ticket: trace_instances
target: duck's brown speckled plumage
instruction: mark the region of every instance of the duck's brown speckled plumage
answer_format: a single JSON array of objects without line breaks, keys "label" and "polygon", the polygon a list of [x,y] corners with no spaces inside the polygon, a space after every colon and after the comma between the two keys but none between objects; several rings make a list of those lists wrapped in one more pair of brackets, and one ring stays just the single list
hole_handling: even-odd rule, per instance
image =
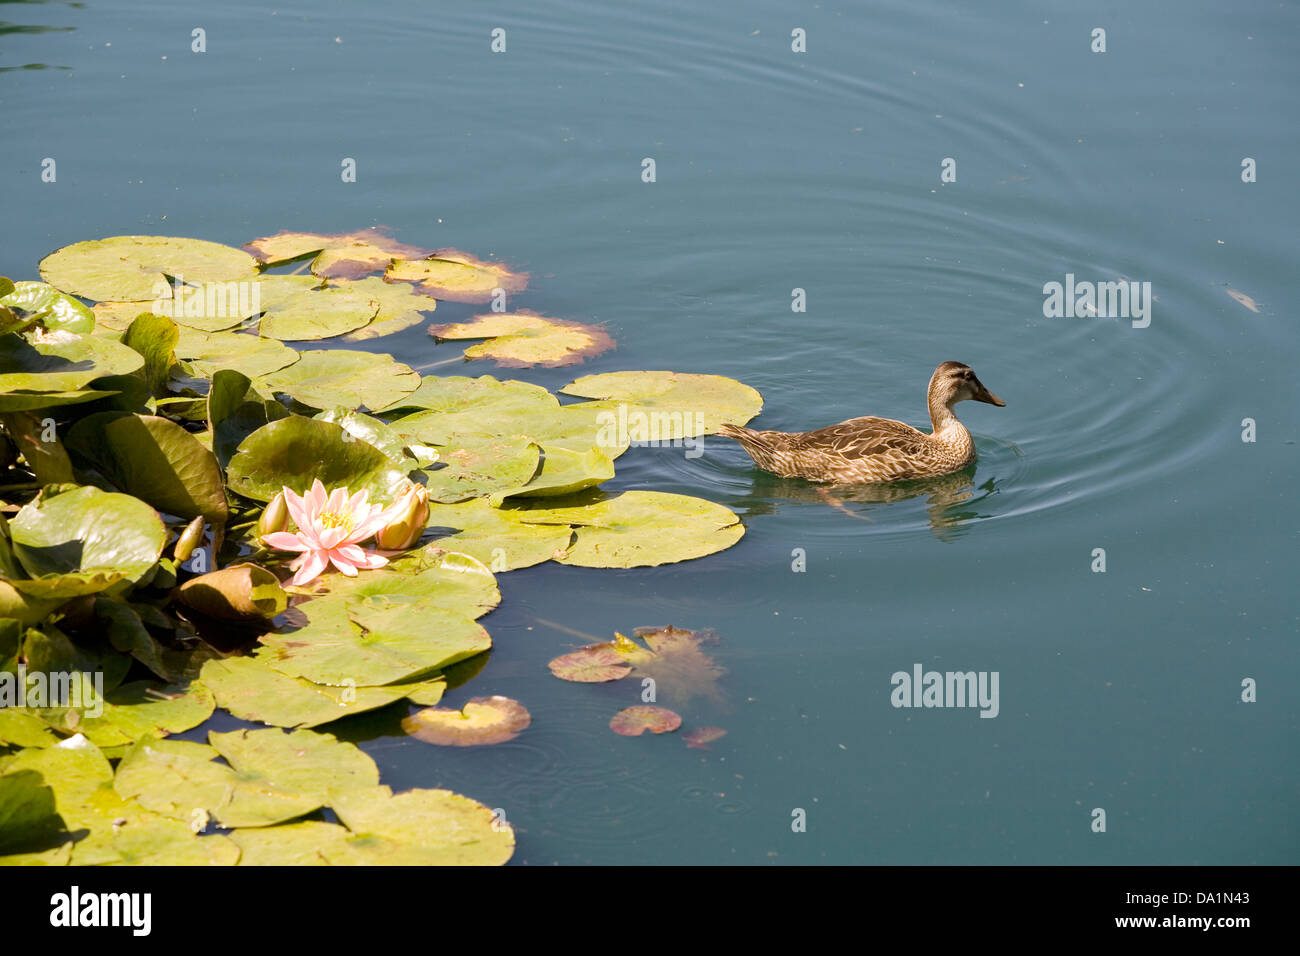
[{"label": "duck's brown speckled plumage", "polygon": [[889,481],[937,476],[963,469],[975,461],[976,453],[970,434],[958,420],[951,406],[967,398],[1000,406],[1006,404],[983,386],[968,365],[947,361],[936,368],[928,387],[928,403],[933,432],[929,435],[901,422],[875,417],[860,417],[810,432],[792,433],[761,431],[725,423],[717,434],[737,439],[759,467],[784,477],[797,477],[819,482],[850,483]]}]

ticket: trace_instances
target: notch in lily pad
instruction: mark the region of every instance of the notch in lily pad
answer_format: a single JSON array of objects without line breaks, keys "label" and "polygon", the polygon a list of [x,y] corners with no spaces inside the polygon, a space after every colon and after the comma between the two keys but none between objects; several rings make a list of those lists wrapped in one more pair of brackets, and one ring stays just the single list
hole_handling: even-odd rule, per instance
[{"label": "notch in lily pad", "polygon": [[517,701],[501,695],[473,698],[460,710],[436,707],[422,709],[404,720],[401,725],[411,736],[436,745],[464,747],[496,744],[514,739],[531,724],[531,716],[525,707]]},{"label": "notch in lily pad", "polygon": [[546,317],[527,309],[511,313],[491,313],[474,316],[468,323],[433,325],[428,332],[439,340],[484,339],[488,340],[468,348],[463,352],[466,359],[491,359],[502,367],[558,367],[582,363],[585,359],[613,349],[616,343],[601,327]]}]

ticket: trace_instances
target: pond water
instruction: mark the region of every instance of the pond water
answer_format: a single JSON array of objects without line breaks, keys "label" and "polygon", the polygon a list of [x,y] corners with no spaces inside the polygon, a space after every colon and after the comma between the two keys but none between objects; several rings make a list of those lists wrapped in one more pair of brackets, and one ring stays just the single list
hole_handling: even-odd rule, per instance
[{"label": "pond water", "polygon": [[[383,223],[403,242],[497,256],[535,277],[511,305],[608,327],[619,348],[568,370],[500,370],[488,362],[436,371],[518,377],[555,389],[580,374],[633,368],[723,374],[755,386],[767,404],[754,426],[799,431],[870,413],[923,424],[925,382],[941,360],[968,362],[1007,406],[960,405],[981,454],[971,481],[914,487],[896,500],[863,489],[832,494],[759,473],[735,443],[709,436],[698,458],[672,448],[632,448],[608,487],[675,491],[721,502],[741,514],[748,533],[735,548],[702,560],[654,569],[603,571],[548,565],[502,575],[503,605],[484,620],[496,647],[483,673],[444,702],[499,692],[526,703],[534,725],[511,744],[460,752],[402,737],[394,708],[328,728],[363,743],[392,787],[448,787],[503,810],[518,832],[517,863],[1298,863],[1295,563],[1296,339],[1291,315],[1300,196],[1285,165],[1296,155],[1299,10],[1283,4],[1002,4],[717,2],[428,4],[118,2],[6,4],[0,99],[8,124],[0,170],[8,226],[0,274],[33,279],[39,258],[72,241],[126,233],[193,236],[237,245],[284,228],[335,233]],[[680,736],[617,738],[605,725],[614,710],[639,702],[640,686],[555,681],[545,662],[580,643],[667,623],[716,630],[726,706],[695,700],[679,708],[688,723],[728,730],[709,750],[687,749]],[[998,710],[893,707],[891,675],[914,669],[998,673]],[[1149,290],[1145,316],[1047,317],[1043,285],[1123,278]],[[415,366],[459,354],[417,329],[367,345]],[[42,158],[57,159],[57,183],[40,182]],[[357,182],[341,182],[342,159],[356,159]],[[477,311],[446,302],[440,322]],[[206,53],[190,52],[193,29],[206,30]],[[792,29],[806,30],[806,52],[792,52]],[[1092,832],[1094,807],[1106,810],[1106,833]]]}]

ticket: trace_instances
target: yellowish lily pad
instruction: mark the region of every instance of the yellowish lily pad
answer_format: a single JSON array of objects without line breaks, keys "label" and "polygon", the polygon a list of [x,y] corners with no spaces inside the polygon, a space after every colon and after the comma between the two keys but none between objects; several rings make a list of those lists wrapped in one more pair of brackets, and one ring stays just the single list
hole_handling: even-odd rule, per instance
[{"label": "yellowish lily pad", "polygon": [[509,294],[517,293],[527,287],[528,274],[513,271],[505,264],[482,261],[469,254],[452,249],[443,249],[425,258],[407,258],[396,260],[388,268],[384,278],[390,282],[412,282],[420,292],[438,299],[472,303],[485,303],[491,300],[496,289],[500,289]]}]

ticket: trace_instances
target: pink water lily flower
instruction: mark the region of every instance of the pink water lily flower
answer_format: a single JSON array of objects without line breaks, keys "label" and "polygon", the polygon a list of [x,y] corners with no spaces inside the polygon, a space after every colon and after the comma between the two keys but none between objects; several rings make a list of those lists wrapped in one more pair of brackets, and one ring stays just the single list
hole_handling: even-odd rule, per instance
[{"label": "pink water lily flower", "polygon": [[331,564],[346,576],[356,576],[359,569],[377,569],[388,563],[388,558],[359,546],[401,513],[407,503],[404,495],[386,509],[380,505],[369,503],[367,490],[361,490],[349,496],[347,488],[337,488],[328,495],[320,480],[316,478],[310,491],[301,497],[287,487],[282,490],[289,514],[298,530],[292,533],[280,530],[261,537],[264,544],[277,549],[302,553],[289,565],[296,573],[289,583],[293,586],[302,586],[315,579]]}]

